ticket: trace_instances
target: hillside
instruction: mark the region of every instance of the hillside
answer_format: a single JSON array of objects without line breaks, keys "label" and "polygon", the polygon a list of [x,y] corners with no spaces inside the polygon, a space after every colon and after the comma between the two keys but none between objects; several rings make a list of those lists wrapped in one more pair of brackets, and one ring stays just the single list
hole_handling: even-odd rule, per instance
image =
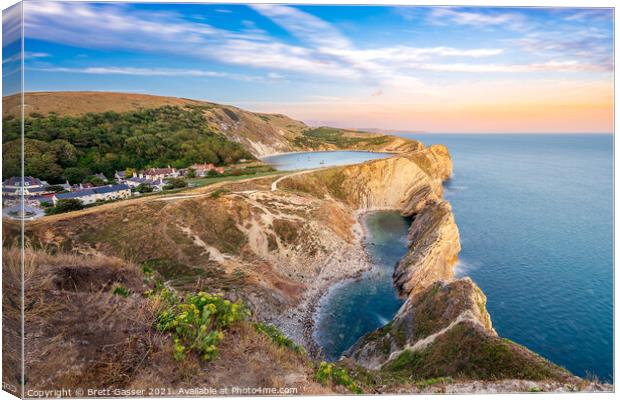
[{"label": "hillside", "polygon": [[[88,113],[101,114],[108,112],[123,113],[167,107],[178,108],[184,110],[200,110],[206,129],[239,143],[251,153],[258,157],[273,153],[304,150],[332,150],[341,148],[380,151],[404,150],[411,143],[405,139],[374,133],[363,133],[351,130],[332,128],[320,128],[314,129],[301,122],[280,114],[253,113],[233,106],[181,98],[136,94],[104,92],[37,92],[25,94],[25,114],[27,118],[44,118],[54,113],[59,116],[78,117]],[[19,116],[19,95],[3,97],[4,118],[15,118]]]}]

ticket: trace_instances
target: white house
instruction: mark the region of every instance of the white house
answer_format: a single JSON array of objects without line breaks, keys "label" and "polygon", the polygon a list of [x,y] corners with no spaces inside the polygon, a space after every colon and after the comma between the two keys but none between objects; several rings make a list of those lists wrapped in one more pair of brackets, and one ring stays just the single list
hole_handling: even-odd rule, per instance
[{"label": "white house", "polygon": [[128,179],[124,182],[131,188],[135,188],[142,184],[145,184],[153,188],[153,191],[157,192],[163,190],[163,188],[167,183],[162,179],[151,180],[146,178],[133,177],[133,178]]},{"label": "white house", "polygon": [[169,167],[167,168],[150,168],[139,172],[138,175],[139,178],[143,178],[151,180],[159,180],[169,178],[176,178],[180,176],[180,173],[174,168]]}]

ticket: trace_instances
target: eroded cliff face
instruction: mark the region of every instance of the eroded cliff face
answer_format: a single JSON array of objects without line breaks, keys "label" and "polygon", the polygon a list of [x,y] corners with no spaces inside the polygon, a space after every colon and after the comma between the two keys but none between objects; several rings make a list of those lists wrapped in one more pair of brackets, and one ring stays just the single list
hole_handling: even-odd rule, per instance
[{"label": "eroded cliff face", "polygon": [[400,261],[394,271],[393,275],[394,283],[399,294],[405,298],[422,290],[434,282],[442,280],[447,282],[453,278],[453,268],[457,261],[458,255],[461,249],[458,230],[450,205],[447,201],[435,200],[428,203],[416,216],[408,232],[409,251]]},{"label": "eroded cliff face", "polygon": [[452,167],[451,159],[445,146],[434,146],[400,154],[390,158],[370,161],[354,165],[317,171],[312,173],[290,177],[279,184],[283,188],[310,193],[316,195],[343,201],[355,210],[364,211],[387,209],[400,210],[405,217],[417,214],[427,206],[440,201],[442,194],[441,182],[451,175]]}]

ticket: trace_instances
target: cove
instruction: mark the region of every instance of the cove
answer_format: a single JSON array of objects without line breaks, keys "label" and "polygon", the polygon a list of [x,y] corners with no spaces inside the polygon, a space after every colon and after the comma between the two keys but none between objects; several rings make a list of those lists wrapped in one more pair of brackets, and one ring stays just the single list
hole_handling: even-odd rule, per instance
[{"label": "cove", "polygon": [[325,296],[321,299],[316,316],[314,338],[327,360],[336,360],[363,335],[387,324],[394,316],[402,304],[402,300],[398,298],[392,281],[392,275],[395,265],[407,253],[407,231],[413,219],[402,217],[398,211],[378,211],[368,213],[362,216],[365,232],[364,243],[373,266],[371,270],[363,274],[359,279],[347,280],[331,288]]},{"label": "cove", "polygon": [[364,151],[319,151],[315,152],[302,152],[286,153],[262,157],[261,160],[271,165],[276,169],[281,170],[295,170],[319,168],[323,167],[347,165],[355,164],[370,160],[391,157],[393,153],[380,153]]}]

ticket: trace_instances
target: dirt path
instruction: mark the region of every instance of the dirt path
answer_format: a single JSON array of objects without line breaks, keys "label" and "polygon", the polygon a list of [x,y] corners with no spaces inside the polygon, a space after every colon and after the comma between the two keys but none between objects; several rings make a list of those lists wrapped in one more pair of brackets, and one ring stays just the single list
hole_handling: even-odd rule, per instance
[{"label": "dirt path", "polygon": [[308,169],[310,170],[305,170],[298,172],[293,173],[282,176],[275,180],[271,185],[271,191],[277,191],[277,185],[284,179],[305,174],[314,172],[318,170],[319,169]]}]

